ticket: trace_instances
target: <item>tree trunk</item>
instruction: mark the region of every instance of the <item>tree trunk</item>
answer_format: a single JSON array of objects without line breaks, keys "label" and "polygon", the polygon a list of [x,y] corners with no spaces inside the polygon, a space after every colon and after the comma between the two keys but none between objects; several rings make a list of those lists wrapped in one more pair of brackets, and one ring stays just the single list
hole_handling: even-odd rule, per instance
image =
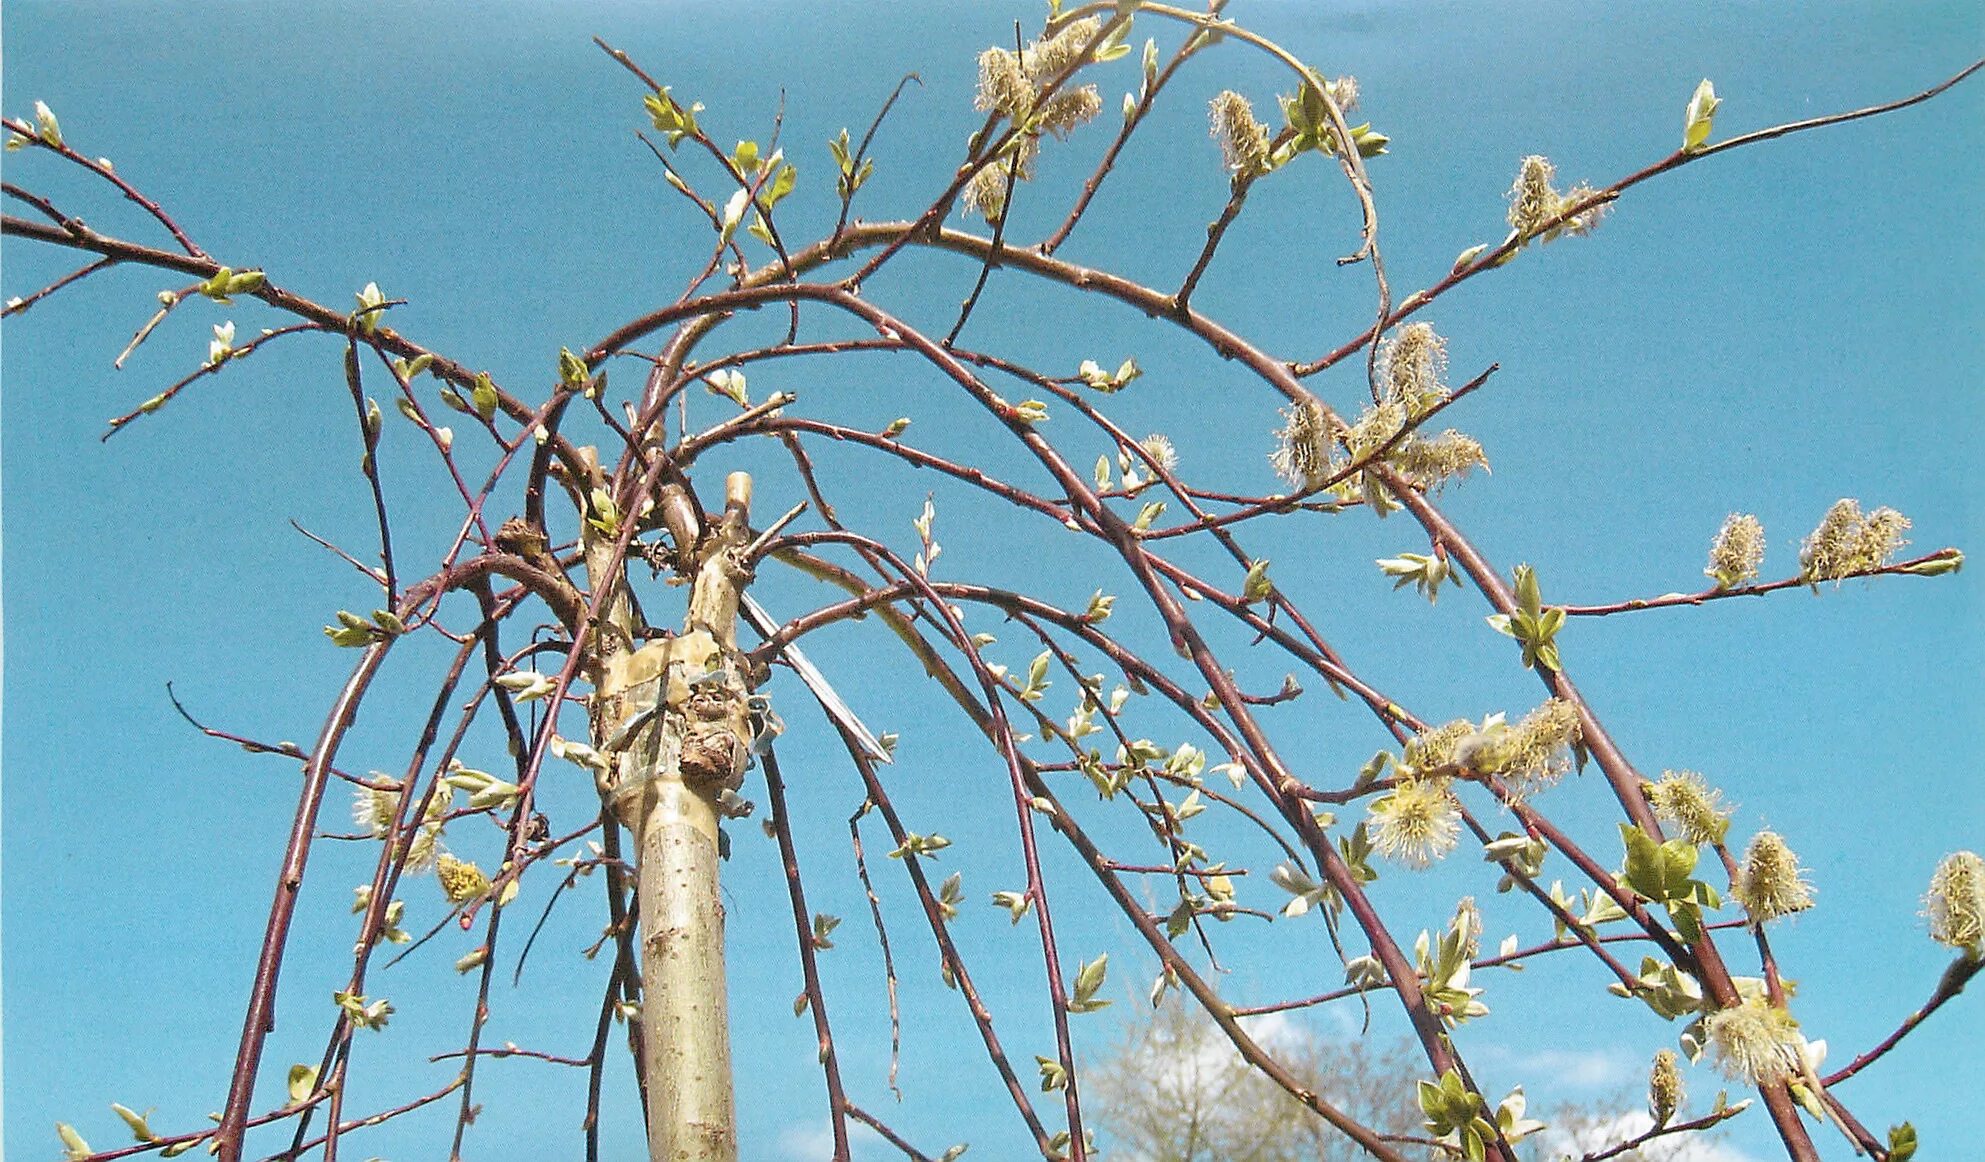
[{"label": "tree trunk", "polygon": [[[614,813],[636,837],[643,993],[639,1016],[651,1162],[735,1162],[737,1152],[724,953],[724,912],[719,899],[719,822],[741,781],[752,735],[746,700],[750,688],[734,644],[740,587],[750,576],[739,555],[748,540],[750,478],[741,472],[728,478],[725,518],[685,554],[696,570],[684,632],[631,651],[603,645],[594,716],[595,743],[613,768],[607,789]],[[611,545],[599,548],[603,567]]]}]

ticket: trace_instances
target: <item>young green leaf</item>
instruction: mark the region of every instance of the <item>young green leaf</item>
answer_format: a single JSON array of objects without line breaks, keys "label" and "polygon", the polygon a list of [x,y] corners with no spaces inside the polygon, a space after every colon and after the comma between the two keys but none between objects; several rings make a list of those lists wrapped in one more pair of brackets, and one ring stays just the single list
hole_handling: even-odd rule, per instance
[{"label": "young green leaf", "polygon": [[39,139],[50,146],[60,148],[64,144],[62,135],[57,118],[48,105],[41,101],[36,101],[34,106],[37,132]]},{"label": "young green leaf", "polygon": [[1107,1007],[1112,1001],[1095,999],[1104,982],[1107,974],[1108,954],[1106,953],[1081,966],[1076,977],[1074,995],[1067,1005],[1069,1012],[1080,1013],[1092,1012]]},{"label": "young green leaf", "polygon": [[469,399],[476,415],[485,421],[492,420],[499,403],[499,397],[492,380],[487,372],[477,372],[473,380]]},{"label": "young green leaf", "polygon": [[1693,93],[1685,112],[1685,126],[1683,152],[1691,153],[1700,151],[1705,145],[1713,129],[1713,117],[1721,102],[1716,96],[1712,82],[1705,78]]},{"label": "young green leaf", "polygon": [[744,212],[750,201],[749,189],[740,187],[727,201],[720,215],[719,228],[719,245],[729,243],[742,220]]},{"label": "young green leaf", "polygon": [[1251,604],[1266,599],[1273,590],[1273,584],[1268,575],[1268,569],[1270,562],[1267,558],[1260,558],[1250,564],[1245,575],[1242,595],[1244,601]]},{"label": "young green leaf", "polygon": [[149,1109],[143,1115],[117,1103],[112,1103],[111,1108],[129,1127],[136,1141],[146,1143],[157,1141],[159,1136],[152,1131],[148,1124]]},{"label": "young green leaf", "polygon": [[376,333],[385,300],[384,296],[375,282],[368,282],[362,290],[356,293],[358,308],[353,315],[359,329],[368,335]]}]

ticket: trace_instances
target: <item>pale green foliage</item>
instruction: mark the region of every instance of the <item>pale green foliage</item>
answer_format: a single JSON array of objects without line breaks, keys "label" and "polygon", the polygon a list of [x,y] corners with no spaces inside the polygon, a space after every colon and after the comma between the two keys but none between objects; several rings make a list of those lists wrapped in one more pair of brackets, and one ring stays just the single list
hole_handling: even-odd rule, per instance
[{"label": "pale green foliage", "polygon": [[1683,151],[1692,153],[1702,150],[1713,130],[1713,117],[1721,103],[1710,80],[1704,79],[1693,93],[1685,111],[1685,117]]},{"label": "pale green foliage", "polygon": [[1493,628],[1521,643],[1523,664],[1529,668],[1560,670],[1559,651],[1555,639],[1565,620],[1563,608],[1546,608],[1542,605],[1540,584],[1533,568],[1525,563],[1516,567],[1513,574],[1517,608],[1513,613],[1489,615],[1485,620]]}]

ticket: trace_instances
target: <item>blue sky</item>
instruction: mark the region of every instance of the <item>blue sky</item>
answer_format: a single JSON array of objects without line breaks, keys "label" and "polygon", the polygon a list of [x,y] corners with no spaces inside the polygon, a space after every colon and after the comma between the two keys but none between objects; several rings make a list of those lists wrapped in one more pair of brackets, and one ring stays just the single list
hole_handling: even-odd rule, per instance
[{"label": "blue sky", "polygon": [[[54,1156],[53,1120],[76,1122],[100,1149],[124,1136],[106,1103],[156,1107],[159,1128],[190,1129],[221,1102],[296,781],[290,766],[197,737],[165,700],[166,680],[204,721],[252,736],[307,741],[350,661],[318,628],[372,595],[286,521],[355,547],[374,535],[334,343],[307,340],[237,365],[107,444],[103,425],[197,364],[215,322],[274,326],[254,303],[188,305],[119,373],[109,367],[168,279],[117,270],[7,322],[4,338],[4,1046],[7,1155]],[[826,138],[865,125],[904,71],[921,74],[879,136],[859,215],[889,219],[921,210],[963,153],[977,51],[1037,27],[1040,6],[815,4],[160,5],[15,1],[6,8],[6,114],[53,106],[69,140],[161,200],[215,256],[335,305],[370,280],[400,298],[395,327],[510,384],[550,383],[554,357],[677,295],[708,247],[638,141],[640,89],[588,41],[610,40],[694,101],[717,140],[765,139],[783,89],[785,151],[801,170],[781,231],[812,239],[833,223]],[[1767,577],[1795,571],[1798,541],[1838,496],[1909,513],[1917,550],[1978,543],[1981,103],[1977,80],[1920,109],[1716,157],[1630,191],[1595,235],[1533,249],[1424,314],[1448,338],[1456,382],[1497,360],[1501,374],[1447,418],[1485,443],[1495,472],[1451,488],[1442,504],[1500,566],[1533,562],[1551,600],[1600,601],[1697,587],[1707,541],[1728,511],[1757,512],[1770,535]],[[1741,805],[1735,833],[1778,828],[1811,867],[1821,906],[1775,934],[1808,1029],[1843,1060],[1880,1038],[1927,994],[1946,960],[1915,913],[1928,872],[1945,851],[1985,843],[1978,765],[1981,606],[1972,571],[1577,623],[1564,636],[1566,662],[1638,766],[1703,770]],[[1468,246],[1502,239],[1504,193],[1523,154],[1550,155],[1564,181],[1609,182],[1669,152],[1697,81],[1716,81],[1718,137],[1905,95],[1957,71],[1985,44],[1975,5],[1724,5],[1711,12],[1559,5],[1235,4],[1230,12],[1331,74],[1354,73],[1392,153],[1371,163],[1394,287],[1427,286]],[[852,1095],[933,1152],[962,1139],[994,1159],[1025,1149],[878,831],[865,831],[904,983],[904,1104],[890,1099],[881,966],[847,847],[859,790],[793,689],[774,687],[792,730],[784,750],[815,909],[844,916],[827,981]],[[823,633],[808,647],[874,728],[904,735],[890,783],[913,829],[954,838],[935,871],[963,870],[969,907],[957,929],[1018,1063],[1052,1052],[1032,935],[982,901],[1019,881],[1004,774],[872,621]],[[1247,534],[1359,671],[1428,719],[1524,711],[1539,697],[1470,591],[1428,605],[1388,589],[1372,558],[1425,549],[1413,526],[1353,512]],[[1265,491],[1277,399],[1168,329],[1002,272],[964,338],[1059,371],[1136,354],[1148,374],[1111,404],[1127,428],[1169,433],[1205,484]],[[1335,174],[1310,158],[1260,186],[1194,304],[1277,353],[1306,358],[1357,332],[1371,312],[1369,274],[1330,262],[1355,247],[1355,208]],[[1204,101],[1229,86],[1271,111],[1282,77],[1231,47],[1197,58],[1062,255],[1167,286],[1183,273],[1227,191]],[[804,1158],[825,1117],[774,847],[748,826],[726,871],[745,1155]],[[1494,1016],[1461,1039],[1492,1085],[1575,1099],[1637,1078],[1671,1030],[1565,959],[1491,981]],[[1064,605],[1128,585],[1091,554],[924,475],[828,452],[845,519],[912,551],[911,519],[934,490],[947,576],[1020,586]],[[374,979],[400,1010],[388,1032],[360,1037],[354,1109],[441,1085],[474,993],[446,966],[473,942],[451,929],[425,954]],[[765,369],[753,391],[798,390],[802,409],[871,429],[908,414],[924,448],[981,452],[985,422],[935,378],[881,356]],[[352,935],[346,906],[372,851],[328,844],[313,858],[265,1084],[319,1053]],[[1962,1139],[1980,1021],[1966,997],[1842,1092],[1870,1126],[1913,1118],[1936,1158]],[[561,903],[517,991],[499,990],[493,1039],[580,1054],[607,966],[574,956],[602,924],[595,889]],[[553,1066],[492,1061],[469,1157],[576,1153],[584,1078]],[[1082,1047],[1101,1050],[1154,966],[1073,861],[1055,851],[1058,915],[1071,956],[1111,950],[1118,1007],[1077,1021]],[[1243,1004],[1329,987],[1339,974],[1315,921],[1230,932],[1224,991]],[[407,561],[432,560],[460,517],[445,478],[390,413],[386,466]],[[1465,859],[1423,876],[1389,872],[1376,895],[1406,934],[1444,921],[1458,892],[1484,896],[1490,936],[1543,934]],[[1333,779],[1382,743],[1371,723],[1318,690],[1266,719],[1283,749]],[[350,766],[394,769],[425,708],[432,647],[398,652],[348,751]],[[911,255],[865,293],[941,333],[977,269],[954,258]],[[1010,228],[1031,239],[1053,223],[1109,134],[1099,124],[1049,148]],[[6,155],[7,180],[49,194],[100,229],[151,238],[138,214],[31,153]],[[1544,802],[1603,855],[1617,807],[1591,775]],[[431,1157],[449,1116],[378,1131],[357,1148],[390,1157]],[[9,240],[3,294],[25,294],[68,266]],[[627,1068],[609,1074],[609,1155],[639,1148]],[[801,495],[776,455],[739,451],[774,512]],[[823,598],[806,581],[767,570],[758,594],[788,616]],[[1136,83],[1136,55],[1099,74],[1107,111]],[[582,820],[588,787],[547,789],[555,822]],[[1754,1116],[1730,1140],[1770,1157],[1770,1127]],[[413,927],[439,916],[438,892],[408,887]],[[1363,387],[1344,374],[1314,384],[1345,406]],[[1284,666],[1250,658],[1243,678],[1272,689]],[[1033,651],[1006,633],[991,657],[1020,666]],[[1133,849],[1129,821],[1096,810],[1097,827]],[[749,343],[778,320],[743,319],[728,342]],[[551,885],[540,875],[520,906],[534,916]],[[1242,902],[1282,902],[1258,874]],[[487,859],[495,834],[450,836]],[[1095,457],[1072,421],[1050,434]]]}]

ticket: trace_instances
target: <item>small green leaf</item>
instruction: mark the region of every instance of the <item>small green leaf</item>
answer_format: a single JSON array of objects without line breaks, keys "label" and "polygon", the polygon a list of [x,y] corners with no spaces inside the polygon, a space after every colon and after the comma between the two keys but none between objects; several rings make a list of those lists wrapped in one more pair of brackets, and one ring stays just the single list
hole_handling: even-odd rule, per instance
[{"label": "small green leaf", "polygon": [[1518,606],[1521,610],[1534,616],[1541,614],[1541,596],[1540,587],[1534,570],[1528,564],[1517,566],[1514,572],[1515,582],[1515,594]]},{"label": "small green leaf", "polygon": [[938,904],[944,919],[949,920],[956,918],[958,906],[963,901],[962,884],[962,872],[954,872],[942,882],[938,896]]},{"label": "small green leaf", "polygon": [[741,187],[729,197],[722,210],[719,223],[719,241],[720,245],[729,243],[742,220],[744,212],[750,201],[749,190]]},{"label": "small green leaf", "polygon": [[1908,574],[1920,576],[1939,576],[1958,572],[1962,569],[1965,558],[1961,550],[1949,549],[1936,556],[1924,561],[1903,567],[1900,571]]},{"label": "small green leaf", "polygon": [[493,418],[499,402],[499,398],[490,376],[485,372],[477,372],[472,382],[469,401],[475,415],[487,422]]},{"label": "small green leaf", "polygon": [[207,363],[212,366],[221,364],[239,354],[233,345],[235,334],[235,324],[230,320],[213,327],[213,337],[210,343]]},{"label": "small green leaf", "polygon": [[521,797],[521,789],[515,784],[490,777],[480,788],[473,791],[467,805],[469,810],[480,810],[514,805]]},{"label": "small green leaf", "polygon": [[728,398],[740,407],[748,407],[747,378],[742,372],[731,368],[720,368],[705,375],[706,389],[712,393]]},{"label": "small green leaf", "polygon": [[1123,361],[1114,373],[1107,371],[1094,360],[1083,360],[1078,367],[1078,377],[1090,388],[1107,394],[1119,391],[1141,375],[1141,371],[1134,357]]},{"label": "small green leaf", "polygon": [[218,302],[227,303],[231,301],[228,296],[228,285],[234,271],[223,265],[214,276],[201,285],[199,292]]},{"label": "small green leaf", "polygon": [[702,111],[704,107],[700,102],[685,108],[673,99],[667,86],[644,97],[644,105],[656,129],[664,133],[670,149],[675,149],[683,139],[699,132],[695,114]]},{"label": "small green leaf", "polygon": [[587,366],[583,359],[565,347],[561,347],[558,358],[558,370],[561,383],[568,388],[583,389],[589,378]]},{"label": "small green leaf", "polygon": [[136,1141],[146,1143],[157,1141],[158,1137],[148,1125],[149,1110],[144,1114],[140,1114],[118,1103],[112,1103],[111,1108],[130,1128]]},{"label": "small green leaf", "polygon": [[789,164],[782,167],[767,186],[761,191],[760,200],[768,210],[792,192],[796,186],[797,171],[795,166]]},{"label": "small green leaf", "polygon": [[389,636],[381,627],[349,611],[339,610],[336,614],[339,625],[324,627],[324,632],[334,644],[344,648],[360,648],[367,647]]},{"label": "small green leaf", "polygon": [[364,288],[355,295],[359,308],[354,314],[359,329],[368,335],[376,333],[383,308],[385,297],[375,282],[368,282]]},{"label": "small green leaf", "polygon": [[1032,900],[1026,892],[996,891],[991,894],[994,905],[1006,908],[1010,914],[1011,923],[1017,925],[1031,908]]},{"label": "small green leaf", "polygon": [[1443,556],[1404,553],[1394,558],[1378,559],[1376,563],[1383,573],[1395,579],[1395,591],[1411,583],[1431,603],[1436,603],[1441,584],[1452,582],[1459,585],[1459,578],[1449,560]]},{"label": "small green leaf", "polygon": [[556,688],[556,682],[551,676],[536,672],[518,672],[500,676],[494,680],[495,684],[510,692],[517,702],[529,702],[549,696]]},{"label": "small green leaf", "polygon": [[620,514],[616,504],[610,495],[605,489],[597,487],[591,490],[589,497],[592,512],[586,520],[608,538],[618,535]]},{"label": "small green leaf", "polygon": [[1067,1005],[1069,1012],[1082,1013],[1095,1011],[1108,1006],[1112,1001],[1096,999],[1096,995],[1106,980],[1108,961],[1108,954],[1106,953],[1081,966],[1076,977],[1074,996]]},{"label": "small green leaf", "polygon": [[1245,577],[1242,595],[1245,602],[1252,603],[1266,599],[1273,592],[1273,584],[1268,575],[1269,559],[1260,557],[1250,564]]},{"label": "small green leaf", "polygon": [[36,101],[34,106],[37,131],[37,136],[45,143],[53,147],[61,148],[64,143],[57,118],[48,105],[41,101]]},{"label": "small green leaf", "polygon": [[1353,142],[1362,158],[1371,158],[1385,154],[1390,140],[1388,136],[1371,130],[1369,123],[1351,128]]},{"label": "small green leaf", "polygon": [[1715,95],[1714,87],[1708,79],[1703,79],[1692,96],[1685,111],[1685,127],[1683,152],[1693,153],[1702,150],[1712,132],[1714,115],[1721,102]]},{"label": "small green leaf", "polygon": [[1906,1121],[1898,1125],[1891,1127],[1888,1133],[1889,1154],[1890,1162],[1907,1162],[1914,1157],[1918,1148],[1918,1138],[1916,1130],[1910,1122]]},{"label": "small green leaf", "polygon": [[65,1151],[64,1158],[66,1162],[78,1162],[91,1156],[95,1152],[70,1124],[57,1122],[56,1129]]},{"label": "small green leaf", "polygon": [[1127,19],[1118,25],[1095,51],[1093,59],[1101,64],[1118,59],[1132,52],[1125,40],[1132,23]]},{"label": "small green leaf", "polygon": [[907,831],[900,846],[888,853],[888,858],[901,859],[912,856],[920,856],[931,857],[952,843],[948,838],[935,834],[927,836]]}]

